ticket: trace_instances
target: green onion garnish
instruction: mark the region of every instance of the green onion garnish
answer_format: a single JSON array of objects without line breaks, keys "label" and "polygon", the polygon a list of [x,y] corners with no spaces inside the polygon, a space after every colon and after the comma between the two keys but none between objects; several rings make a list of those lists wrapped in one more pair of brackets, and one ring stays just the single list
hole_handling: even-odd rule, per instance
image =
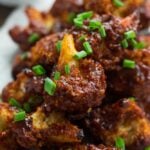
[{"label": "green onion garnish", "polygon": [[138,43],[137,42],[135,39],[130,39],[130,42],[133,48],[135,48]]},{"label": "green onion garnish", "polygon": [[68,18],[67,19],[69,23],[73,23],[73,21],[76,16],[77,15],[73,12],[72,12],[68,14]]},{"label": "green onion garnish", "polygon": [[117,7],[121,7],[125,5],[124,4],[121,0],[113,0],[113,4]]},{"label": "green onion garnish", "polygon": [[123,41],[122,39],[121,46],[124,48],[128,48],[129,44],[128,46],[128,42],[125,38]]},{"label": "green onion garnish", "polygon": [[129,97],[129,100],[134,101],[137,99],[134,97]]},{"label": "green onion garnish", "polygon": [[62,45],[62,41],[58,41],[57,40],[56,47],[57,52],[60,52],[61,50]]},{"label": "green onion garnish", "polygon": [[39,75],[43,75],[47,72],[46,71],[43,67],[44,66],[38,65],[34,66],[33,65],[32,69],[35,74],[41,76]]},{"label": "green onion garnish", "polygon": [[59,80],[61,75],[61,73],[57,71],[54,73],[54,80]]},{"label": "green onion garnish", "polygon": [[28,54],[30,53],[27,52],[25,52],[20,55],[20,56],[22,60],[24,60],[28,58]]},{"label": "green onion garnish", "polygon": [[149,146],[144,149],[145,150],[150,150],[150,146]]},{"label": "green onion garnish", "polygon": [[75,57],[78,61],[79,60],[86,57],[87,55],[87,53],[83,50],[81,51],[76,54],[75,53],[74,59]]},{"label": "green onion garnish", "polygon": [[12,106],[19,108],[21,108],[21,104],[15,99],[14,98],[10,98],[9,100],[9,104]]},{"label": "green onion garnish", "polygon": [[138,49],[142,49],[146,47],[146,44],[144,42],[140,42],[136,44],[135,48]]},{"label": "green onion garnish", "polygon": [[49,95],[53,96],[56,90],[56,86],[55,82],[53,82],[50,78],[46,78],[45,80],[44,87],[45,93],[46,91]]},{"label": "green onion garnish", "polygon": [[77,18],[81,18],[83,20],[91,18],[93,16],[93,12],[91,11],[87,11],[89,12],[84,12],[77,15]]},{"label": "green onion garnish", "polygon": [[102,38],[105,38],[106,36],[106,32],[104,26],[102,25],[101,27],[100,25],[99,32]]},{"label": "green onion garnish", "polygon": [[21,111],[17,113],[16,113],[14,117],[14,121],[17,122],[25,120],[26,116],[26,112],[25,111]]},{"label": "green onion garnish", "polygon": [[123,67],[126,68],[130,69],[134,69],[136,65],[135,61],[127,59],[126,58],[123,62]]},{"label": "green onion garnish", "polygon": [[86,39],[86,35],[82,35],[79,39],[80,41],[84,41]]},{"label": "green onion garnish", "polygon": [[27,113],[30,113],[31,111],[31,107],[29,103],[24,103],[23,108]]},{"label": "green onion garnish", "polygon": [[132,30],[124,33],[125,39],[128,39],[126,40],[131,39],[137,38],[136,37],[136,33]]},{"label": "green onion garnish", "polygon": [[89,42],[84,42],[83,45],[87,54],[90,55],[88,54],[92,54],[93,51],[91,45],[90,46]]},{"label": "green onion garnish", "polygon": [[39,40],[40,36],[38,35],[40,34],[34,33],[30,35],[28,39],[28,41],[31,45],[32,44]]},{"label": "green onion garnish", "polygon": [[89,24],[89,28],[92,30],[99,29],[101,26],[101,22],[94,20],[90,20]]},{"label": "green onion garnish", "polygon": [[65,68],[65,72],[66,74],[70,74],[70,66],[67,64],[66,63],[64,70]]},{"label": "green onion garnish", "polygon": [[83,25],[83,20],[80,18],[75,18],[74,21],[75,26],[79,28],[81,28]]},{"label": "green onion garnish", "polygon": [[118,136],[115,140],[116,149],[117,148],[123,150],[125,150],[125,142],[123,138],[119,137]]}]

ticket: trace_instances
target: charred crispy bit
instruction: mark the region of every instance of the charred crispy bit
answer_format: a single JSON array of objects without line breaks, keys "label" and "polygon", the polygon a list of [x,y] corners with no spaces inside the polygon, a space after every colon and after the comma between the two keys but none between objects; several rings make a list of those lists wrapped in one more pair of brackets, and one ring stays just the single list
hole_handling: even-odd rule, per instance
[{"label": "charred crispy bit", "polygon": [[136,149],[137,150],[141,150],[143,149],[150,144],[150,123],[145,116],[145,113],[139,108],[135,102],[130,100],[131,99],[124,99],[114,104],[105,106],[104,108],[100,108],[93,110],[89,119],[85,120],[88,127],[95,136],[95,137],[103,140],[105,144],[114,144],[115,140],[117,137],[121,137],[125,140],[126,146],[128,150],[132,150]]},{"label": "charred crispy bit", "polygon": [[42,147],[43,146],[48,144],[49,146],[52,144],[60,145],[63,144],[76,143],[80,143],[83,135],[82,132],[82,130],[78,129],[75,125],[71,124],[64,116],[63,113],[57,112],[46,113],[40,108],[38,108],[37,111],[27,118],[25,122],[17,123],[15,125],[12,129],[12,132],[16,138],[17,142],[23,147],[29,149],[33,148],[37,149]]},{"label": "charred crispy bit", "polygon": [[29,102],[33,108],[38,105],[41,104],[42,100],[42,95],[44,78],[40,76],[36,76],[31,70],[25,70],[25,71],[19,74],[16,80],[8,84],[4,89],[2,93],[2,97],[5,102],[9,102],[10,98],[12,98],[16,100],[22,105],[25,103]]},{"label": "charred crispy bit", "polygon": [[29,51],[27,55],[24,59],[24,54],[23,54],[16,56],[13,66],[13,76],[16,77],[18,73],[20,73],[23,69],[28,68],[30,68],[35,65],[40,64],[44,66],[42,67],[45,67],[48,73],[50,73],[54,64],[57,63],[59,55],[59,54],[56,49],[56,45],[57,41],[61,40],[63,35],[63,33],[56,33],[58,34],[53,34],[49,36],[47,36],[43,38],[32,48],[30,52]]},{"label": "charred crispy bit", "polygon": [[[74,56],[77,52],[74,46],[74,42],[73,37],[72,35],[66,34],[62,42],[62,47],[59,59],[57,66],[57,69],[61,72],[62,76],[60,78],[56,83],[57,87],[55,95],[53,97],[49,95],[46,93],[44,97],[46,105],[46,106],[49,105],[55,108],[63,110],[69,112],[76,112],[87,111],[88,108],[98,106],[101,102],[105,94],[106,85],[105,80],[104,70],[100,64],[90,59],[85,59],[80,61],[80,62],[74,58]],[[64,70],[66,64],[69,65],[70,69],[70,73],[66,74]]]},{"label": "charred crispy bit", "polygon": [[136,1],[130,0],[124,0],[123,2],[123,6],[118,7],[116,6],[114,1],[112,0],[84,0],[85,9],[90,10],[92,10],[100,14],[110,14],[110,13],[116,16],[124,17],[130,14],[143,3],[143,0],[134,0]]},{"label": "charred crispy bit", "polygon": [[[29,21],[29,26],[23,29],[18,26],[16,26],[10,30],[10,34],[13,40],[17,43],[18,43],[21,49],[24,50],[28,51],[33,44],[42,37],[48,34],[54,23],[54,18],[48,13],[40,12],[34,8],[30,7],[29,6],[26,10],[26,13],[28,17]],[[32,40],[30,40],[31,36],[34,36]]]}]

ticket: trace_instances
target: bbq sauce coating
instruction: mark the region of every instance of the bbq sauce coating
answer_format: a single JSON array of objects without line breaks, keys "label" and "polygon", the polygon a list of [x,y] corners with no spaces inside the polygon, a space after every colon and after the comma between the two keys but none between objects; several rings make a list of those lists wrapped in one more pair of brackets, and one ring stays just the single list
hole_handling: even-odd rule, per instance
[{"label": "bbq sauce coating", "polygon": [[136,149],[139,150],[143,149],[150,144],[150,130],[149,121],[146,117],[144,112],[142,110],[135,102],[130,100],[131,99],[123,99],[118,102],[111,105],[108,105],[102,108],[95,109],[91,114],[90,118],[85,121],[87,126],[95,136],[95,138],[98,138],[102,140],[107,144],[114,144],[116,138],[118,137],[122,137],[125,141],[127,149],[130,150]]}]

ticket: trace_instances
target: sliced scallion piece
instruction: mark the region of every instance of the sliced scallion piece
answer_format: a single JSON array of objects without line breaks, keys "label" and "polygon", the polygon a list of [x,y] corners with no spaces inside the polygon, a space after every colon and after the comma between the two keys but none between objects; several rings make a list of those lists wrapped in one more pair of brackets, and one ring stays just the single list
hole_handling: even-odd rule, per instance
[{"label": "sliced scallion piece", "polygon": [[9,100],[9,104],[12,106],[16,107],[17,108],[21,108],[21,104],[15,99],[14,98],[10,98]]},{"label": "sliced scallion piece", "polygon": [[47,72],[46,71],[43,67],[44,66],[38,65],[34,66],[33,65],[32,69],[35,74],[39,76],[42,75],[43,75]]},{"label": "sliced scallion piece", "polygon": [[14,117],[14,121],[17,122],[25,120],[26,116],[26,112],[25,111],[21,111],[17,113],[15,113]]},{"label": "sliced scallion piece", "polygon": [[123,63],[123,67],[126,68],[130,69],[134,69],[136,65],[135,61],[127,59],[124,59]]},{"label": "sliced scallion piece", "polygon": [[40,37],[39,34],[35,33],[33,33],[29,36],[28,41],[31,45],[32,44],[39,40]]},{"label": "sliced scallion piece", "polygon": [[85,50],[88,55],[92,54],[93,52],[92,48],[89,42],[84,42],[83,45]]},{"label": "sliced scallion piece", "polygon": [[117,148],[123,150],[125,150],[125,142],[123,138],[119,137],[118,136],[115,140],[116,149]]},{"label": "sliced scallion piece", "polygon": [[127,40],[136,38],[136,34],[133,30],[129,30],[131,31],[128,31],[124,33],[125,39],[127,39]]},{"label": "sliced scallion piece", "polygon": [[87,55],[87,53],[83,50],[81,51],[76,54],[75,55],[74,57],[78,60],[79,60],[86,57]]},{"label": "sliced scallion piece", "polygon": [[124,4],[121,0],[113,0],[113,4],[117,7],[121,7],[125,5]]},{"label": "sliced scallion piece", "polygon": [[70,74],[70,68],[69,64],[66,64],[64,69],[66,74]]},{"label": "sliced scallion piece", "polygon": [[62,74],[58,71],[57,70],[54,74],[54,80],[59,80],[61,75]]},{"label": "sliced scallion piece", "polygon": [[56,90],[56,86],[55,82],[51,80],[51,79],[47,77],[45,80],[44,84],[44,88],[45,92],[46,92],[50,95],[53,96],[54,95]]}]

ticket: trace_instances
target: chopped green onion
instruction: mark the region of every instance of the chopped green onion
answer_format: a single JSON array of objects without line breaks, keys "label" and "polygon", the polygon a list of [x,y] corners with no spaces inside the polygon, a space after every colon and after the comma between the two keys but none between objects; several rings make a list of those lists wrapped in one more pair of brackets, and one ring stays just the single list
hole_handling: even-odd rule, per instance
[{"label": "chopped green onion", "polygon": [[121,7],[125,5],[124,4],[121,0],[113,0],[113,4],[117,7]]},{"label": "chopped green onion", "polygon": [[124,33],[125,39],[128,39],[126,40],[131,39],[137,38],[136,37],[136,33],[132,30]]},{"label": "chopped green onion", "polygon": [[31,107],[29,103],[24,103],[23,108],[27,113],[31,112]]},{"label": "chopped green onion", "polygon": [[91,45],[90,46],[89,42],[84,42],[83,45],[87,54],[90,55],[88,54],[92,54],[93,51]]},{"label": "chopped green onion", "polygon": [[21,108],[21,104],[15,99],[14,98],[10,98],[9,100],[9,104],[12,106],[19,108]]},{"label": "chopped green onion", "polygon": [[119,137],[117,137],[115,141],[116,148],[123,150],[125,150],[125,142],[123,138]]},{"label": "chopped green onion", "polygon": [[57,41],[56,45],[56,49],[58,53],[61,51],[62,45],[62,41]]},{"label": "chopped green onion", "polygon": [[74,57],[78,60],[79,60],[86,57],[87,55],[87,54],[84,50],[82,51],[81,51],[76,54],[75,55]]},{"label": "chopped green onion", "polygon": [[104,26],[102,25],[101,27],[100,25],[99,32],[102,38],[105,38],[106,36],[106,32]]},{"label": "chopped green onion", "polygon": [[142,49],[146,47],[146,44],[144,42],[140,42],[136,44],[135,48],[138,49]]},{"label": "chopped green onion", "polygon": [[59,80],[61,75],[61,73],[57,71],[54,73],[54,80]]},{"label": "chopped green onion", "polygon": [[28,58],[28,54],[30,54],[28,52],[24,52],[24,53],[20,55],[21,59],[24,60]]},{"label": "chopped green onion", "polygon": [[79,39],[80,41],[84,41],[86,39],[86,35],[82,35]]},{"label": "chopped green onion", "polygon": [[38,35],[40,34],[34,33],[30,35],[28,39],[28,41],[31,45],[32,44],[39,40],[40,36]]},{"label": "chopped green onion", "polygon": [[124,40],[122,40],[121,44],[123,48],[128,48],[129,44],[128,46],[128,42],[125,38]]},{"label": "chopped green onion", "polygon": [[136,62],[128,59],[125,59],[123,62],[123,67],[125,68],[134,69],[136,65],[135,63]]},{"label": "chopped green onion", "polygon": [[38,65],[34,66],[33,65],[32,69],[35,74],[41,76],[39,75],[43,75],[47,72],[46,71],[43,67],[44,66]]},{"label": "chopped green onion", "polygon": [[45,93],[46,91],[49,95],[53,96],[56,90],[56,86],[55,82],[53,82],[50,78],[46,78],[45,80],[44,87]]},{"label": "chopped green onion", "polygon": [[65,72],[66,74],[70,74],[70,68],[69,64],[66,64],[65,67]]},{"label": "chopped green onion", "polygon": [[75,18],[74,21],[75,26],[79,28],[81,28],[83,25],[83,20],[80,18]]},{"label": "chopped green onion", "polygon": [[134,101],[137,99],[134,97],[129,97],[129,100]]},{"label": "chopped green onion", "polygon": [[150,150],[150,146],[149,146],[144,149],[146,150]]},{"label": "chopped green onion", "polygon": [[93,12],[91,11],[87,11],[89,12],[84,12],[77,15],[77,18],[81,18],[83,20],[91,18],[93,16]]},{"label": "chopped green onion", "polygon": [[69,23],[73,23],[73,21],[76,16],[77,15],[73,12],[69,13],[69,14],[67,19]]},{"label": "chopped green onion", "polygon": [[101,22],[94,20],[90,20],[89,27],[91,30],[99,29],[101,26]]},{"label": "chopped green onion", "polygon": [[17,122],[25,120],[26,116],[26,112],[25,111],[21,111],[17,113],[16,113],[14,117],[14,121]]},{"label": "chopped green onion", "polygon": [[130,39],[130,42],[133,48],[135,48],[138,43],[137,42],[135,39]]}]

